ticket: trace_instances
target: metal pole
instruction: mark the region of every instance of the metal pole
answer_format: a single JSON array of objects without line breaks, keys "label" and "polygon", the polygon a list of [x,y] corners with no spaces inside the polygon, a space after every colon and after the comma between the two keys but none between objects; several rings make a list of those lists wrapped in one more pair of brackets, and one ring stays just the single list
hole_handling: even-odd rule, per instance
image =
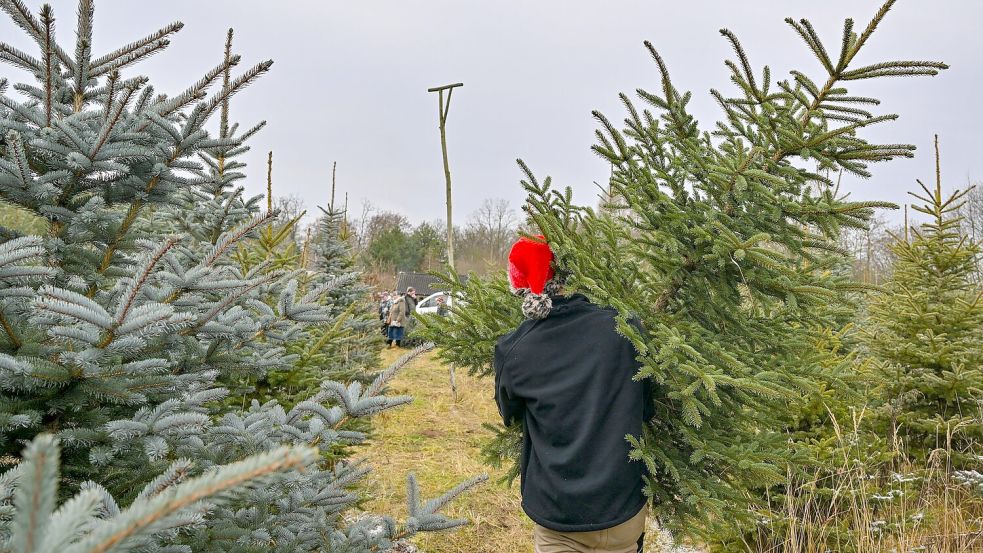
[{"label": "metal pole", "polygon": [[[452,208],[452,185],[447,152],[446,133],[446,122],[452,94],[454,88],[462,87],[464,83],[456,83],[428,89],[428,92],[438,92],[439,124],[440,137],[446,188],[447,232],[447,252],[448,264],[453,271],[455,266],[454,259]],[[445,103],[444,96],[445,89],[448,93]]]}]

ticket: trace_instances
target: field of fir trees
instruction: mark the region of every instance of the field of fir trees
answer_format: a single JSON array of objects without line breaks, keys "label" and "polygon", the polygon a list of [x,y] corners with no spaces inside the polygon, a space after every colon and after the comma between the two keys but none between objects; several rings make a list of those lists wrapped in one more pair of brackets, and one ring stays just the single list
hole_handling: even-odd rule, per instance
[{"label": "field of fir trees", "polygon": [[[0,553],[193,552],[373,552],[465,550],[449,535],[485,515],[525,517],[484,499],[518,484],[522,423],[506,427],[492,414],[475,439],[481,453],[427,431],[447,465],[475,456],[499,481],[477,470],[424,498],[413,469],[430,461],[394,449],[396,411],[422,401],[400,393],[404,368],[423,361],[470,378],[475,414],[492,413],[494,343],[524,319],[503,267],[508,245],[521,235],[544,235],[569,291],[618,311],[618,331],[633,343],[655,412],[641,436],[629,436],[632,462],[644,463],[651,531],[665,534],[645,551],[690,547],[722,553],[983,552],[983,204],[983,192],[947,178],[945,141],[935,137],[934,151],[914,150],[915,135],[876,141],[898,116],[880,108],[881,99],[853,91],[876,79],[884,96],[949,69],[943,61],[876,58],[867,47],[910,2],[857,3],[858,20],[846,19],[839,35],[822,36],[806,18],[784,20],[814,63],[781,75],[749,56],[736,33],[722,28],[729,79],[710,91],[717,119],[700,121],[689,109],[693,95],[672,77],[674,62],[646,41],[637,54],[650,57],[653,74],[637,76],[638,90],[621,95],[621,113],[597,113],[594,152],[611,171],[596,201],[586,204],[520,159],[517,166],[526,200],[520,217],[491,202],[459,236],[464,262],[448,267],[442,228],[352,214],[332,183],[322,202],[305,211],[278,197],[276,153],[248,171],[243,159],[253,146],[262,149],[265,121],[237,121],[236,99],[276,78],[273,61],[244,60],[237,52],[238,34],[216,26],[212,70],[186,74],[184,90],[157,90],[144,62],[181,38],[179,21],[117,48],[94,48],[99,30],[95,0],[80,0],[74,14],[19,0],[0,0],[3,15],[34,45],[25,51],[0,38],[0,542]],[[448,314],[417,316],[404,352],[385,352],[375,294],[398,259],[411,258],[415,269],[433,272],[458,299]],[[885,164],[917,155],[904,222],[884,231],[892,202],[852,199],[842,184],[863,181]],[[409,457],[395,476],[407,505],[380,514],[372,465]],[[480,525],[469,551],[532,551],[528,543]],[[450,384],[433,392],[451,404],[462,400]],[[246,182],[263,180],[266,195],[248,195]],[[761,24],[764,33],[783,33],[781,18]],[[467,519],[444,514],[448,506],[461,506]]]}]

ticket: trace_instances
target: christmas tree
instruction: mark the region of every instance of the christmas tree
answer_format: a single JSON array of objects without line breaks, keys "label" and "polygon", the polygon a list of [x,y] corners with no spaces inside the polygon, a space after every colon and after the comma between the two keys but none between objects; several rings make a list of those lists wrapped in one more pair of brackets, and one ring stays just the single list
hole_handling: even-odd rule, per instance
[{"label": "christmas tree", "polygon": [[[291,218],[273,221],[258,233],[257,237],[246,241],[238,248],[235,257],[244,272],[262,265],[264,272],[289,272],[296,276],[300,293],[314,292],[328,317],[300,339],[288,341],[284,347],[293,360],[288,368],[270,372],[258,380],[245,376],[238,383],[238,395],[263,402],[274,398],[287,405],[302,400],[317,391],[321,381],[326,379],[370,381],[376,364],[381,341],[368,286],[360,279],[348,241],[344,211],[334,207],[334,186],[328,209],[320,208],[324,215],[318,219],[313,236],[309,230],[303,244],[296,240],[296,226],[305,213],[301,213]],[[272,152],[268,164],[267,207],[272,210]],[[276,303],[276,297],[268,297],[264,302],[271,304]]]},{"label": "christmas tree", "polygon": [[[352,239],[346,208],[337,207],[335,199],[335,183],[333,170],[331,199],[326,208],[318,207],[322,213],[317,222],[317,226],[307,245],[310,259],[306,261],[308,269],[329,279],[339,279],[338,284],[327,294],[339,317],[344,313],[347,317],[338,337],[328,340],[321,336],[319,340],[337,346],[333,353],[338,359],[330,365],[341,371],[333,378],[358,378],[366,368],[376,365],[382,340],[379,330],[376,301],[371,297],[372,289],[359,278],[351,278],[360,275],[356,266],[355,254],[351,244]],[[309,363],[317,363],[319,358],[309,352],[304,352]]]},{"label": "christmas tree", "polygon": [[891,437],[897,438],[910,458],[924,463],[935,450],[952,451],[950,462],[955,467],[977,466],[983,445],[983,422],[980,418],[983,393],[983,292],[974,279],[975,263],[981,247],[963,234],[958,213],[969,190],[958,191],[943,196],[937,138],[935,187],[928,187],[920,181],[921,193],[912,195],[923,203],[912,208],[931,217],[928,221],[910,230],[910,237],[899,237],[891,249],[896,257],[892,278],[870,304],[865,341],[871,356],[880,368],[883,385],[879,395],[884,403],[881,414]]},{"label": "christmas tree", "polygon": [[[5,550],[48,552],[52,543],[74,551],[146,550],[151,551],[377,551],[417,531],[450,528],[463,522],[441,516],[436,510],[478,480],[468,481],[434,501],[421,503],[414,480],[409,481],[409,518],[402,524],[387,516],[345,517],[359,497],[352,487],[369,471],[364,465],[317,455],[308,448],[361,443],[360,420],[411,400],[382,395],[389,381],[421,348],[364,383],[323,382],[315,392],[287,408],[275,400],[232,409],[222,401],[230,393],[224,385],[290,368],[297,358],[286,349],[337,318],[326,298],[334,281],[303,287],[295,271],[271,270],[266,260],[244,269],[234,258],[234,251],[274,222],[276,212],[259,212],[259,198],[243,198],[241,154],[262,123],[244,130],[229,121],[229,99],[271,68],[265,61],[233,75],[240,61],[227,39],[224,60],[174,97],[157,93],[146,77],[124,77],[120,71],[164,49],[182,24],[175,23],[99,58],[92,53],[94,3],[79,2],[75,49],[66,51],[56,39],[54,12],[46,4],[37,17],[19,0],[0,0],[0,7],[39,46],[39,58],[0,43],[0,59],[32,75],[37,82],[12,86],[25,100],[7,95],[7,81],[0,78],[0,199],[45,220],[43,235],[30,235],[9,227],[0,231],[0,455],[9,469],[0,478],[0,534]],[[56,487],[70,500],[55,511]],[[205,127],[217,114],[219,130],[215,136]],[[214,507],[200,503],[217,494]]]},{"label": "christmas tree", "polygon": [[55,510],[58,492],[59,451],[57,439],[42,433],[25,450],[21,464],[0,476],[0,503],[4,516],[0,521],[0,546],[5,551],[39,552],[64,551],[71,553],[141,551],[188,551],[188,548],[162,547],[160,537],[194,529],[208,512],[235,496],[231,492],[269,485],[277,473],[303,468],[312,462],[316,455],[314,448],[279,449],[222,467],[206,475],[188,479],[190,464],[187,460],[176,460],[164,474],[145,485],[128,508],[121,509],[114,498],[101,486],[93,482],[85,483],[83,490]]},{"label": "christmas tree", "polygon": [[[568,275],[567,288],[587,294],[595,302],[615,307],[621,314],[620,330],[635,343],[643,366],[637,377],[654,379],[657,413],[644,436],[634,441],[633,457],[649,466],[646,490],[652,497],[655,515],[681,535],[712,532],[714,527],[752,521],[747,505],[761,487],[784,482],[792,454],[783,431],[803,396],[814,393],[829,376],[815,349],[824,332],[838,327],[836,304],[848,303],[858,287],[842,270],[844,253],[835,242],[842,228],[864,227],[881,202],[855,202],[835,191],[834,173],[868,178],[870,164],[913,155],[914,145],[871,143],[862,136],[864,128],[894,120],[896,115],[874,115],[878,99],[850,94],[846,88],[852,81],[937,74],[945,64],[925,61],[887,61],[859,65],[859,55],[895,2],[888,0],[861,32],[847,19],[835,53],[823,43],[809,20],[786,20],[820,64],[818,76],[794,69],[789,79],[774,81],[768,66],[756,72],[735,34],[726,29],[720,32],[736,52],[736,60],[726,62],[736,94],[711,91],[724,116],[706,131],[687,109],[692,95],[676,89],[664,60],[651,44],[645,43],[662,77],[658,92],[638,90],[641,108],[626,95],[620,96],[627,112],[623,131],[599,112],[596,153],[612,165],[610,209],[596,210],[574,204],[570,191],[556,190],[548,178],[540,182],[523,163],[528,215],[556,253],[559,272]],[[463,317],[450,318],[443,329],[460,350],[444,351],[445,359],[480,371],[489,365],[503,313],[477,310],[500,302],[467,303],[473,317],[491,321],[466,331]],[[491,448],[493,453],[514,454],[516,430],[510,430]],[[472,348],[459,338],[469,332],[483,334]],[[642,329],[627,323],[629,317],[641,320]]]}]

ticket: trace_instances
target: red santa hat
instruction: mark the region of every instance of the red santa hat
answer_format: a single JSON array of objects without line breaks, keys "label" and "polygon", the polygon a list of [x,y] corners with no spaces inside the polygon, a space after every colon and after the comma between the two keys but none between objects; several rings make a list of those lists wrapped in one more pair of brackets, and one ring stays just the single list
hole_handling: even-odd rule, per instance
[{"label": "red santa hat", "polygon": [[509,263],[508,269],[509,281],[514,292],[524,298],[523,305],[523,313],[530,318],[545,318],[552,306],[547,285],[555,277],[555,270],[553,266],[554,255],[546,241],[544,236],[540,235],[533,238],[523,237],[512,246],[508,259]]}]

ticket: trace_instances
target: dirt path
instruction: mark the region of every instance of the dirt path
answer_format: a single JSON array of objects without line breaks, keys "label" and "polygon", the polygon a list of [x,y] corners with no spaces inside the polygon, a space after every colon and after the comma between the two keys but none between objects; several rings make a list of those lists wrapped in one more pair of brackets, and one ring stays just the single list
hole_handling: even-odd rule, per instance
[{"label": "dirt path", "polygon": [[[461,481],[477,474],[488,473],[491,478],[488,482],[452,503],[445,512],[452,516],[470,519],[472,523],[456,531],[433,534],[421,534],[413,540],[423,553],[531,553],[531,522],[522,512],[519,502],[518,481],[509,489],[496,481],[502,476],[482,463],[479,449],[490,433],[481,427],[483,423],[495,423],[498,419],[490,379],[477,379],[457,374],[458,402],[452,402],[447,369],[430,353],[410,363],[390,386],[392,395],[407,394],[415,398],[412,404],[379,415],[374,418],[375,431],[370,445],[358,453],[368,458],[375,471],[369,476],[369,488],[374,497],[366,506],[367,510],[405,516],[406,473],[416,473],[424,497],[432,498]],[[388,363],[406,351],[384,351],[383,362]]]}]

